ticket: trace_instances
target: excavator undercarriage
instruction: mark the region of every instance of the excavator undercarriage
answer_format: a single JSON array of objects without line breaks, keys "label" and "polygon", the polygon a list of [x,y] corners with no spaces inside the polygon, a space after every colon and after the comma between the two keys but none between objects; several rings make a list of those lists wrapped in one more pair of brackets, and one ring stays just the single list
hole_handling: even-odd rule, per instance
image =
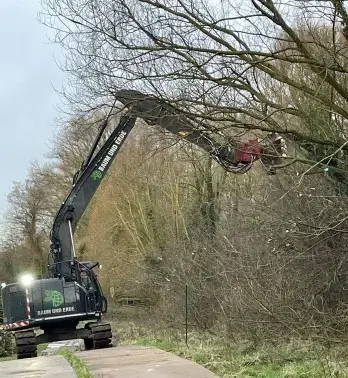
[{"label": "excavator undercarriage", "polygon": [[51,327],[44,327],[44,332],[36,336],[34,329],[26,329],[14,332],[17,357],[18,359],[36,357],[37,355],[37,345],[45,343],[77,339],[83,339],[85,348],[87,350],[105,348],[113,346],[112,341],[112,336],[111,325],[106,322],[94,322],[86,323],[83,328],[76,328],[77,324],[65,322],[63,323],[51,324]]}]

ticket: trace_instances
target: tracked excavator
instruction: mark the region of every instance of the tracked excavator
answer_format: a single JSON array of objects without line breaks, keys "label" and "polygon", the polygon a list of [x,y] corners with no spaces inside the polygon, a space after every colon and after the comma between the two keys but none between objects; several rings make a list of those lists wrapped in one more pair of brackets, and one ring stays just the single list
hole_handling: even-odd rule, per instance
[{"label": "tracked excavator", "polygon": [[[80,219],[105,176],[138,118],[143,119],[147,124],[159,126],[181,139],[186,140],[203,149],[228,171],[234,173],[245,173],[250,169],[254,161],[262,159],[265,154],[265,148],[259,144],[257,140],[252,140],[245,143],[222,144],[212,138],[212,130],[158,99],[133,90],[121,90],[115,93],[115,99],[123,105],[126,111],[104,142],[100,142],[106,131],[111,113],[100,124],[94,143],[74,178],[72,188],[56,214],[50,236],[50,250],[51,262],[49,266],[49,278],[29,280],[3,285],[2,290],[3,314],[3,328],[14,333],[18,359],[36,357],[38,344],[71,339],[83,339],[86,350],[111,347],[112,333],[110,324],[102,320],[102,315],[107,312],[108,302],[104,295],[95,271],[99,267],[99,263],[94,261],[78,261],[74,244],[74,233]],[[271,155],[275,156],[273,147]],[[79,327],[80,321],[84,324]],[[35,333],[40,328],[41,332]]]}]

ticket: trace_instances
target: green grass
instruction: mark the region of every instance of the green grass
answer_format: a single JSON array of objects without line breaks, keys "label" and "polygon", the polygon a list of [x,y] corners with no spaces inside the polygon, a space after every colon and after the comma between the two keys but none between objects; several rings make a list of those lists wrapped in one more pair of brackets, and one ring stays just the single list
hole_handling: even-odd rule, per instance
[{"label": "green grass", "polygon": [[73,352],[67,349],[63,349],[58,352],[58,354],[59,354],[66,358],[66,359],[72,367],[74,370],[77,376],[77,378],[93,378],[92,374],[89,371],[86,365],[80,359],[75,356]]},{"label": "green grass", "polygon": [[4,357],[0,357],[0,361],[7,361],[16,359],[16,355],[12,355],[10,356]]},{"label": "green grass", "polygon": [[42,353],[42,351],[43,351],[47,348],[48,344],[49,343],[45,343],[37,345],[37,349],[38,355]]},{"label": "green grass", "polygon": [[113,328],[119,335],[121,345],[138,345],[151,346],[174,353],[179,356],[195,361],[213,372],[221,378],[331,378],[339,378],[348,377],[348,350],[342,345],[328,348],[310,341],[302,340],[296,340],[275,346],[266,345],[255,347],[246,341],[238,343],[228,343],[220,338],[201,333],[193,332],[189,334],[189,343],[186,347],[184,336],[181,332],[173,330],[155,330],[148,327],[139,326],[129,322],[114,322]]},{"label": "green grass", "polygon": [[[12,354],[11,356],[4,357],[0,357],[0,361],[7,361],[17,359],[17,355],[16,354]],[[40,355],[43,350],[46,349],[46,348],[48,344],[46,343],[44,344],[39,344],[37,347],[38,355]]]},{"label": "green grass", "polygon": [[291,378],[348,377],[348,357],[344,348],[338,352],[337,348],[330,350],[320,350],[314,345],[310,344],[306,345],[304,341],[289,345],[289,344],[276,347],[259,347],[256,349],[250,348],[247,344],[244,347],[235,345],[232,346],[224,345],[221,341],[212,339],[211,337],[204,340],[191,336],[191,341],[187,347],[184,343],[169,338],[165,340],[161,339],[141,338],[133,341],[132,343],[138,345],[146,345],[156,347],[171,352],[180,356],[194,361],[214,372],[220,377],[229,378],[253,377],[278,378]]}]

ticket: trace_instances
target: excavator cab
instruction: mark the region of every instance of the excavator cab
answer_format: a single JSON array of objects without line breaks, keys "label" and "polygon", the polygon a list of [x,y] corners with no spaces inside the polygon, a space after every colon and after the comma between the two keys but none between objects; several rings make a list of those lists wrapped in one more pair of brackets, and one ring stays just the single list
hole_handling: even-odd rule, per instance
[{"label": "excavator cab", "polygon": [[[85,264],[75,261],[80,278],[76,280],[66,279],[65,277],[34,280],[26,287],[20,282],[9,284],[2,288],[2,295],[4,314],[4,329],[15,332],[15,338],[18,358],[28,358],[37,356],[37,344],[72,339],[84,339],[86,349],[104,348],[110,345],[112,333],[110,324],[101,321],[101,314],[107,312],[107,301],[90,264]],[[90,321],[82,328],[77,327],[80,320]],[[40,327],[43,332],[39,335],[35,335],[34,328]]]},{"label": "excavator cab", "polygon": [[107,300],[103,293],[97,277],[97,272],[101,265],[97,262],[89,261],[84,262],[79,262],[80,268],[80,281],[81,285],[85,288],[86,292],[87,300],[87,306],[91,312],[94,308],[104,314],[107,310]]}]

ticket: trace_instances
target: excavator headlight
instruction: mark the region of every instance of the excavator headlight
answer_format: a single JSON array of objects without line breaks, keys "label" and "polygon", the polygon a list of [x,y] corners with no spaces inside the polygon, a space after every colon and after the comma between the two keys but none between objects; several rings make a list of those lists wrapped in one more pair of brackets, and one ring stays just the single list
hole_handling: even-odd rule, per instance
[{"label": "excavator headlight", "polygon": [[23,274],[20,278],[20,282],[26,287],[30,287],[32,284],[34,280],[34,276],[33,275],[29,273],[27,273]]}]

